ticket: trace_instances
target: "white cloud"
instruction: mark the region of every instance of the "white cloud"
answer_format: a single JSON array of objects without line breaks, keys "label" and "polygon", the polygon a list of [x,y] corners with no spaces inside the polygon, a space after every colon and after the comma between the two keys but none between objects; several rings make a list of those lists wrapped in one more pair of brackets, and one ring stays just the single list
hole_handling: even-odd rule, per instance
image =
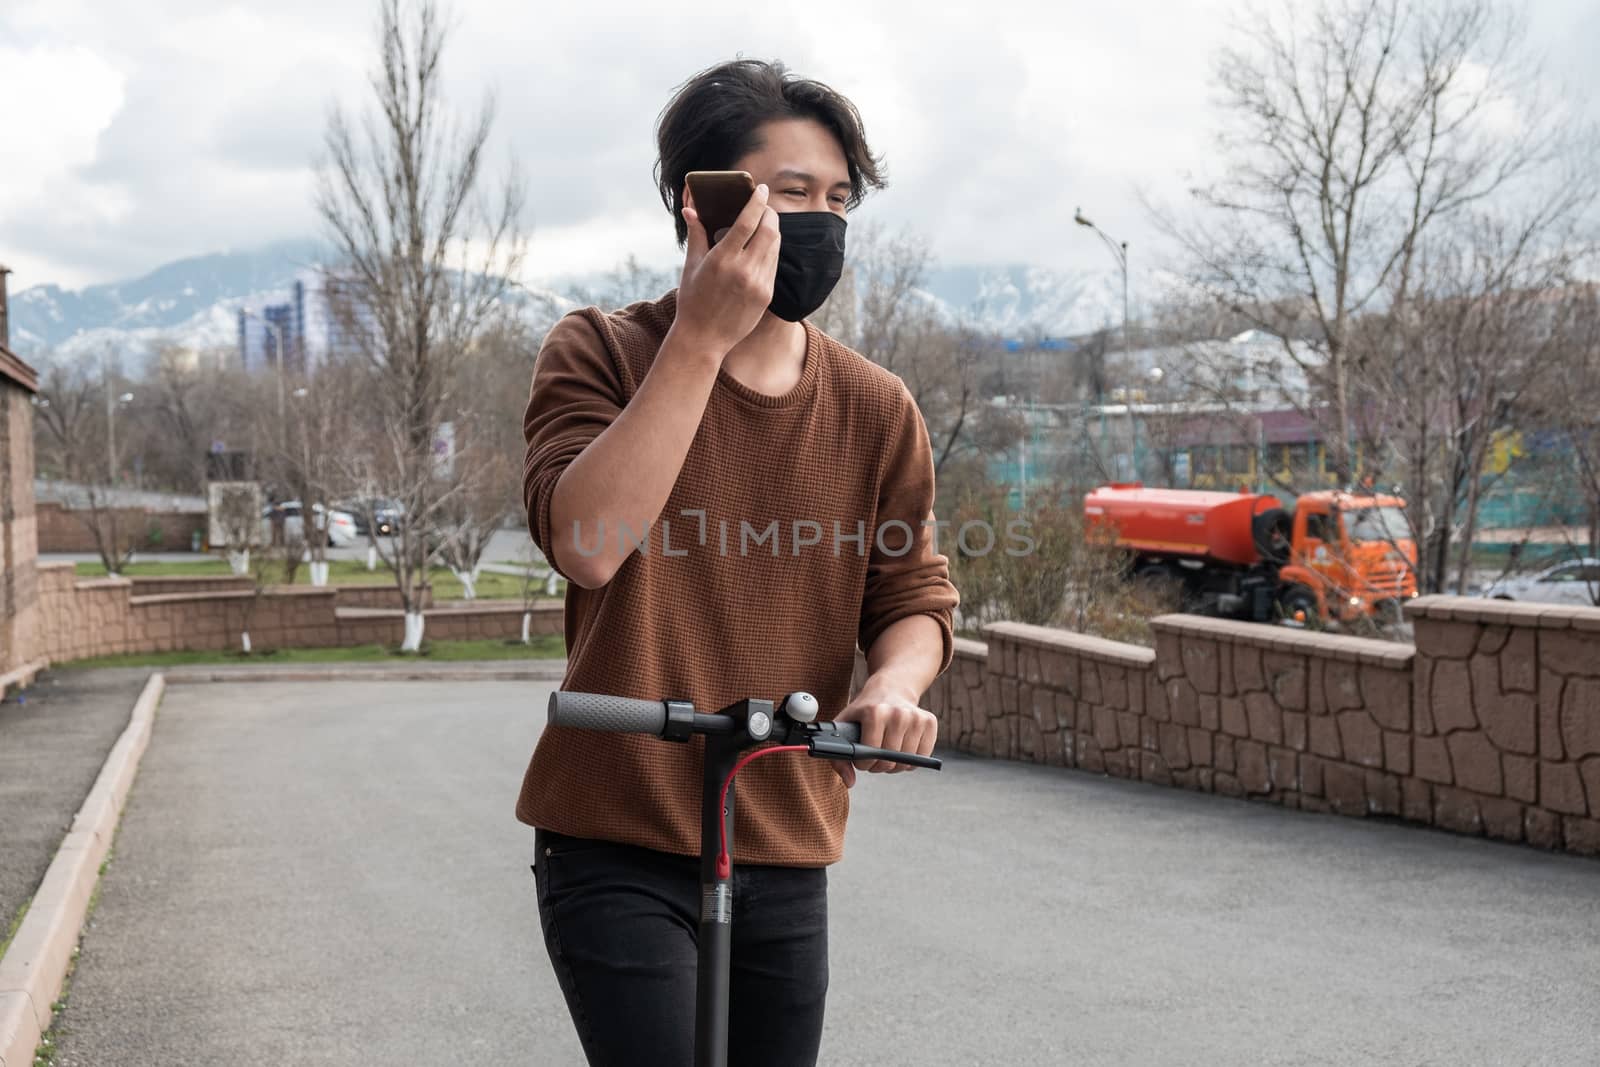
[{"label": "white cloud", "polygon": [[0,47],[0,97],[7,101],[6,148],[12,164],[0,169],[0,209],[40,194],[58,177],[94,160],[97,140],[124,102],[124,82],[120,74],[88,48],[38,45],[28,48]]},{"label": "white cloud", "polygon": [[[78,173],[96,160],[100,137],[125,103],[125,79],[106,59],[85,46],[38,43],[26,46],[0,45],[0,101],[4,101],[6,164],[0,167],[0,229],[51,204],[57,204],[62,225],[77,227],[115,225],[131,209],[131,194],[115,182],[87,182]],[[71,271],[72,264],[55,262],[48,247],[6,248],[7,263],[22,279],[46,271]]]},{"label": "white cloud", "polygon": [[535,227],[532,231],[523,277],[530,282],[566,274],[583,274],[609,270],[633,255],[644,265],[660,269],[682,264],[683,254],[676,246],[671,216],[657,202],[654,207],[600,219]]},{"label": "white cloud", "polygon": [[[986,0],[978,8],[863,0],[845,9],[751,7],[731,0],[703,0],[691,10],[650,0],[595,8],[508,0],[455,0],[457,29],[445,62],[451,106],[464,115],[492,88],[499,102],[491,176],[513,150],[524,165],[534,230],[530,274],[605,269],[632,252],[651,264],[677,262],[669,220],[651,185],[654,119],[674,87],[695,70],[737,54],[786,60],[793,70],[830,82],[858,102],[873,145],[888,158],[891,186],[864,206],[860,218],[915,227],[945,263],[1029,262],[1054,268],[1111,269],[1104,248],[1070,221],[1080,205],[1145,268],[1156,263],[1156,235],[1135,194],[1139,185],[1170,201],[1182,196],[1184,174],[1209,162],[1210,55],[1228,33],[1230,0],[1181,0],[1133,5]],[[137,5],[84,0],[3,0],[0,77],[10,151],[0,174],[0,224],[19,287],[48,280],[72,284],[127,278],[180,256],[316,233],[310,176],[330,101],[364,106],[375,4],[321,0],[142,0]],[[1553,0],[1540,6],[1534,42],[1555,48],[1559,74],[1596,84],[1575,32],[1596,24],[1591,0]],[[1595,93],[1575,94],[1595,115]]]}]

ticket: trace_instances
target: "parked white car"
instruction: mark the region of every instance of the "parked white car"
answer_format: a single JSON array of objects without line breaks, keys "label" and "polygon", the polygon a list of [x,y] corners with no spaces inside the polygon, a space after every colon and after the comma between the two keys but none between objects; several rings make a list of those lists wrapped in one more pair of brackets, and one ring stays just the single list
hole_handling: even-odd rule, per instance
[{"label": "parked white car", "polygon": [[1491,584],[1484,592],[1484,596],[1499,599],[1520,600],[1593,607],[1600,598],[1600,559],[1585,558],[1562,562],[1530,575],[1510,577]]},{"label": "parked white car", "polygon": [[[327,510],[325,519],[323,505],[315,502],[312,506],[314,526],[325,528],[328,536],[327,543],[330,547],[346,547],[360,541],[355,516],[346,511],[335,509]],[[303,540],[304,519],[302,503],[296,499],[266,508],[263,513],[263,541],[271,543],[274,517],[281,517],[284,527],[284,536],[291,541]]]}]

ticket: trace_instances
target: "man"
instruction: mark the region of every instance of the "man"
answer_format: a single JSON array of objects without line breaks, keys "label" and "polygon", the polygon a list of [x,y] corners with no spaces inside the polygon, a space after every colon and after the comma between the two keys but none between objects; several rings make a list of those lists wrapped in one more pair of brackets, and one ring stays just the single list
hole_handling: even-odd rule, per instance
[{"label": "man", "polygon": [[[569,662],[562,688],[655,700],[682,699],[710,712],[744,698],[813,692],[825,717],[859,722],[864,744],[929,754],[938,722],[916,702],[952,658],[951,614],[959,599],[932,538],[933,463],[924,423],[904,383],[806,323],[840,275],[846,212],[883,181],[853,105],[823,84],[794,78],[781,65],[741,59],[705,71],[682,85],[659,119],[657,180],[686,252],[678,289],[609,314],[590,307],[561,318],[540,348],[526,412],[525,498],[532,537],[569,584],[564,611]],[[547,949],[590,1063],[627,1066],[692,1063],[695,995],[701,745],[549,726],[540,738],[524,779],[515,814],[536,829],[534,874]],[[900,765],[778,757],[755,761],[737,776],[729,1056],[732,1064],[814,1064],[819,1046],[827,981],[826,867],[839,859],[855,771],[894,772]],[[712,248],[684,179],[693,170],[747,170],[759,184],[742,215]],[[853,701],[849,689],[857,644],[866,654],[869,674]]]}]

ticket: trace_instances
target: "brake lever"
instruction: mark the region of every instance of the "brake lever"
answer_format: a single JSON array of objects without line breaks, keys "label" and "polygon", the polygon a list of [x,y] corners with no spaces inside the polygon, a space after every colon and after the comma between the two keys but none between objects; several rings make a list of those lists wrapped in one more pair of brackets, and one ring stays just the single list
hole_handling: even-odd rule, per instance
[{"label": "brake lever", "polygon": [[868,746],[834,737],[812,735],[808,740],[809,754],[816,758],[846,759],[851,761],[866,760],[881,760],[937,770],[942,769],[942,760],[932,757]]}]

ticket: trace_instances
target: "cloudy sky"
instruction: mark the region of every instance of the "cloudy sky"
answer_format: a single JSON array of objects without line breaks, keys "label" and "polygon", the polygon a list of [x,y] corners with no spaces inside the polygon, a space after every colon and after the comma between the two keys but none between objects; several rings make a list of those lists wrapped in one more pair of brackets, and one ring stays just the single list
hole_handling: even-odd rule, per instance
[{"label": "cloudy sky", "polygon": [[[1000,0],[958,5],[865,2],[779,6],[706,0],[629,5],[517,0],[455,0],[458,27],[446,60],[451,101],[465,111],[491,89],[497,96],[496,153],[522,161],[530,192],[531,278],[608,268],[631,252],[658,266],[681,261],[651,179],[653,122],[675,85],[698,69],[737,54],[782,59],[798,72],[827,81],[858,102],[873,146],[888,159],[891,188],[867,200],[856,217],[919,229],[945,264],[1024,262],[1057,268],[1110,269],[1106,249],[1070,221],[1076,205],[1147,260],[1160,251],[1136,191],[1181,198],[1186,176],[1207,168],[1214,123],[1209,71],[1238,5],[1224,0],[1149,0],[1136,4]],[[14,269],[13,287],[52,282],[69,287],[130,278],[178,257],[316,234],[311,206],[312,170],[330,104],[361,104],[372,51],[372,2],[360,0],[3,0],[0,20],[0,261]],[[1600,69],[1591,58],[1600,30],[1598,0],[1531,0],[1529,36],[1570,101],[1600,120]]]}]

